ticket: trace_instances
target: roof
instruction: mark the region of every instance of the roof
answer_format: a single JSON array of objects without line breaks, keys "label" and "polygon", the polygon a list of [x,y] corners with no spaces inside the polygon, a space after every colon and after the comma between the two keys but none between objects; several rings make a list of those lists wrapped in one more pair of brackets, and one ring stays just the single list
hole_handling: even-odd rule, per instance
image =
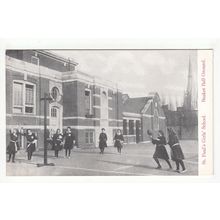
[{"label": "roof", "polygon": [[58,60],[64,62],[69,63],[75,66],[79,64],[78,63],[73,61],[72,59],[67,59],[62,56],[59,55],[54,52],[53,52],[50,50],[33,50],[37,52],[45,55]]},{"label": "roof", "polygon": [[133,98],[129,98],[124,102],[123,107],[123,112],[137,113],[140,114],[142,110],[147,103],[148,101],[152,99],[152,96],[148,97],[143,97]]}]

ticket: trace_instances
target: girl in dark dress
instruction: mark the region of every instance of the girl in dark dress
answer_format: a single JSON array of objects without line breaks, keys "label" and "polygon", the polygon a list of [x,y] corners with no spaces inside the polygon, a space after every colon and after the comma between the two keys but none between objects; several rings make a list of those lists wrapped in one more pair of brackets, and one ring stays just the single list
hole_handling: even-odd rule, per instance
[{"label": "girl in dark dress", "polygon": [[75,144],[75,138],[71,131],[71,129],[72,128],[68,127],[66,132],[64,136],[65,138],[65,145],[64,143],[65,155],[66,157],[70,158],[71,153],[71,149],[73,149],[73,145]]},{"label": "girl in dark dress", "polygon": [[124,139],[120,129],[118,129],[116,135],[115,133],[114,142],[114,147],[118,147],[117,148],[118,153],[121,153],[121,150],[123,146]]},{"label": "girl in dark dress", "polygon": [[35,134],[33,133],[32,132],[30,129],[27,129],[26,137],[27,141],[27,149],[26,147],[27,152],[28,160],[31,160],[33,152],[36,150],[36,144],[37,138]]},{"label": "girl in dark dress", "polygon": [[107,136],[105,132],[105,129],[103,128],[100,130],[102,131],[99,136],[99,143],[100,153],[103,154],[104,152],[105,147],[107,147]]},{"label": "girl in dark dress", "polygon": [[[169,139],[168,143],[171,149],[171,158],[176,164],[176,171],[180,173],[183,173],[187,171],[184,164],[183,159],[184,159],[184,155],[181,148],[177,135],[173,129],[172,128],[168,128]],[[182,170],[182,171],[179,170],[180,166],[181,164]]]},{"label": "girl in dark dress", "polygon": [[12,161],[14,164],[15,160],[15,155],[18,150],[19,150],[18,137],[18,133],[16,129],[12,129],[14,130],[10,131],[10,142],[7,148],[7,152],[9,155],[8,162],[10,162],[12,156]]},{"label": "girl in dark dress", "polygon": [[55,157],[59,158],[58,157],[59,152],[62,148],[63,136],[61,133],[60,129],[57,129],[56,133],[53,135],[53,148],[55,152]]},{"label": "girl in dark dress", "polygon": [[159,159],[164,159],[167,163],[168,164],[170,169],[172,169],[172,167],[170,163],[169,158],[167,151],[165,147],[166,143],[166,139],[162,130],[159,130],[157,139],[153,139],[152,135],[151,137],[150,135],[153,144],[156,144],[156,147],[153,157],[156,162],[158,166],[157,165],[157,169],[161,169],[161,165],[160,164]]}]

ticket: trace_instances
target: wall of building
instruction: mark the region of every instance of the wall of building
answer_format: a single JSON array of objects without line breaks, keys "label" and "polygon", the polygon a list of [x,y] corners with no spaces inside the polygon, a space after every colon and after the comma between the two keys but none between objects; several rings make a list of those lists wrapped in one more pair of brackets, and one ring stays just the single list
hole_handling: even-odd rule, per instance
[{"label": "wall of building", "polygon": [[[76,81],[71,82],[63,82],[63,125],[65,129],[68,125],[69,126],[77,130],[76,136],[77,142],[80,147],[94,146],[98,146],[98,140],[101,129],[103,125],[101,122],[101,93],[102,87],[84,82]],[[121,99],[123,93],[114,93],[111,89],[107,89],[108,99],[108,118],[106,126],[104,126],[109,139],[108,141],[111,146],[113,143],[113,137],[114,129],[118,127],[122,127],[122,103],[118,103]],[[91,91],[91,115],[86,115],[85,102],[85,90],[88,89]],[[89,144],[85,142],[85,136],[87,131],[94,131],[94,144]]]},{"label": "wall of building", "polygon": [[150,117],[142,117],[141,124],[142,142],[143,140],[143,142],[148,141],[150,141],[149,135],[147,133],[148,130],[152,130],[152,125],[153,127],[152,122],[152,118]]},{"label": "wall of building", "polygon": [[187,110],[181,107],[176,110],[178,111],[173,111],[169,110],[167,105],[163,107],[166,117],[167,127],[172,127],[177,133],[180,139],[198,140],[198,111],[194,110]]},{"label": "wall of building", "polygon": [[43,66],[47,68],[62,72],[72,71],[75,70],[75,65],[71,64],[68,60],[66,62],[52,57],[47,55],[43,53],[32,50],[7,50],[6,52],[6,56],[7,55],[14,58],[25,61],[25,62],[32,63],[32,59],[31,61],[32,56],[39,58],[39,65]]},{"label": "wall of building", "polygon": [[[22,60],[22,69],[25,69],[25,73],[7,69],[6,80],[7,84],[6,89],[7,101],[6,105],[7,119],[7,126],[9,127],[14,124],[21,125],[26,128],[31,125],[39,138],[38,144],[41,148],[43,145],[43,126],[44,106],[40,98],[43,97],[45,92],[50,93],[53,86],[57,86],[61,92],[62,98],[58,102],[51,103],[50,107],[56,104],[62,108],[62,122],[63,132],[69,125],[76,138],[76,142],[78,146],[83,147],[98,146],[98,138],[102,127],[105,127],[108,138],[108,144],[112,145],[115,132],[118,128],[122,129],[123,123],[123,111],[122,92],[116,89],[100,84],[100,81],[97,85],[93,79],[94,78],[81,80],[73,79],[71,82],[71,72],[66,73],[66,80],[62,81],[62,72],[67,70],[63,62],[52,59],[42,54],[27,50],[22,53],[19,51],[7,51],[8,55]],[[36,114],[31,116],[21,115],[23,116],[17,116],[12,113],[12,84],[15,79],[25,80],[34,83],[36,86]],[[149,138],[147,134],[147,129],[154,130],[153,120],[155,107],[158,109],[159,117],[164,117],[163,112],[160,108],[158,96],[156,97],[148,109],[144,114],[138,113],[141,116],[136,120],[140,120],[140,136],[139,141],[149,141]],[[107,92],[108,112],[108,118],[104,119],[101,119],[101,112],[102,110],[101,95],[102,90]],[[91,91],[91,112],[88,116],[86,112],[85,101],[85,90],[88,89]],[[40,58],[40,65],[38,70],[37,65],[31,64],[31,56],[36,56]],[[134,135],[127,135],[127,142],[136,142],[136,126],[134,126]],[[88,132],[93,133],[93,143],[86,143],[86,135]],[[166,130],[165,120],[161,118],[159,120],[159,129]],[[47,108],[47,113],[48,117],[47,124],[50,125],[50,115],[49,108]],[[27,74],[30,68],[33,74]],[[46,75],[49,76],[45,78],[41,75]],[[135,118],[134,125],[137,123]],[[52,69],[56,70],[57,72],[50,70]],[[43,66],[47,68],[40,68]]]},{"label": "wall of building", "polygon": [[[9,143],[9,129],[16,127],[17,129],[24,128],[25,130],[29,128],[33,130],[39,138],[38,139],[38,146],[42,148],[44,140],[43,137],[44,113],[44,102],[40,100],[44,95],[44,93],[50,94],[51,90],[50,85],[53,84],[53,79],[44,78],[40,74],[38,75],[32,74],[32,72],[27,71],[36,65],[27,63],[22,61],[23,68],[21,68],[20,63],[18,63],[16,59],[10,59],[10,65],[15,67],[14,69],[8,68],[6,63],[6,95],[7,99],[6,106],[6,117],[7,133],[7,137],[6,139]],[[33,83],[35,86],[35,110],[33,114],[21,113],[13,113],[13,81],[19,81],[27,83]],[[49,129],[50,121],[50,110],[48,102],[47,104],[47,124]],[[62,106],[62,97],[58,103]],[[54,85],[58,85],[57,81],[54,81]],[[48,72],[41,72],[44,74],[48,74]],[[46,71],[48,69],[43,69]]]}]

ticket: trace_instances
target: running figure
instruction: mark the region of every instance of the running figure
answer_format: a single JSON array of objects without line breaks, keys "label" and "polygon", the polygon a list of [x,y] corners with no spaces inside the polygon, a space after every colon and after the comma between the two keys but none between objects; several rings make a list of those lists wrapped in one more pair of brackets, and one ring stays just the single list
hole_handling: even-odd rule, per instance
[{"label": "running figure", "polygon": [[153,158],[156,162],[158,166],[157,167],[156,169],[160,169],[162,168],[159,161],[159,158],[165,160],[169,166],[170,169],[172,169],[171,162],[170,164],[169,157],[167,151],[165,147],[166,143],[166,139],[162,130],[159,130],[158,132],[158,136],[155,140],[152,136],[152,133],[150,136],[153,144],[156,144],[156,148],[154,153]]},{"label": "running figure", "polygon": [[[171,158],[176,164],[176,171],[180,173],[185,173],[187,171],[184,164],[183,159],[184,161],[184,155],[181,148],[177,135],[173,129],[174,128],[168,128],[169,139],[168,143],[171,149]],[[182,170],[182,171],[179,170],[180,166],[181,164]]]}]

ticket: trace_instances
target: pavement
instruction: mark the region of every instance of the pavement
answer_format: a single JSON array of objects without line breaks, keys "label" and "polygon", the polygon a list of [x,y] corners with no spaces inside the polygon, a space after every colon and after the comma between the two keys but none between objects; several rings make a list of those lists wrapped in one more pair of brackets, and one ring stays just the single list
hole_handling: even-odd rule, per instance
[{"label": "pavement", "polygon": [[[89,148],[85,149],[81,148],[73,149],[70,159],[64,157],[64,150],[59,152],[59,158],[54,158],[54,151],[48,149],[48,163],[54,163],[54,166],[47,166],[37,167],[37,164],[43,164],[43,150],[41,150],[34,152],[32,160],[28,162],[26,153],[24,150],[20,150],[16,155],[15,163],[7,162],[6,171],[7,176],[127,176],[166,175],[175,175],[179,176],[186,175],[198,175],[198,141],[185,140],[187,141],[181,141],[182,149],[185,155],[185,159],[184,162],[187,169],[187,173],[181,174],[175,172],[175,162],[171,162],[174,170],[169,170],[167,164],[162,160],[160,160],[162,166],[161,170],[155,169],[156,165],[152,157],[155,147],[150,143],[128,144],[123,147],[121,154],[117,153],[116,148],[110,146],[106,148],[104,154],[99,154],[99,148]],[[170,153],[170,148],[166,146],[168,153]]]}]

